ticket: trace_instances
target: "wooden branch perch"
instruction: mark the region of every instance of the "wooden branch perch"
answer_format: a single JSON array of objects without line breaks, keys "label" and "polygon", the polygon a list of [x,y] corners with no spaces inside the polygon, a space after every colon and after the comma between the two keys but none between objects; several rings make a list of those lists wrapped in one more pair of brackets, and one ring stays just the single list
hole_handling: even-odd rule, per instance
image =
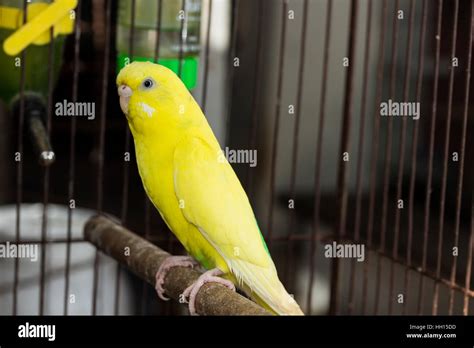
[{"label": "wooden branch perch", "polygon": [[[164,259],[170,255],[156,246],[109,219],[103,216],[94,216],[85,224],[84,231],[85,239],[107,254],[126,266],[138,276],[155,287],[155,275]],[[255,303],[220,284],[214,283],[207,283],[201,289],[196,298],[196,309],[199,315],[271,315],[267,311]],[[166,276],[164,287],[168,296],[179,302],[180,294],[202,274],[195,270],[184,267],[173,267]]]}]

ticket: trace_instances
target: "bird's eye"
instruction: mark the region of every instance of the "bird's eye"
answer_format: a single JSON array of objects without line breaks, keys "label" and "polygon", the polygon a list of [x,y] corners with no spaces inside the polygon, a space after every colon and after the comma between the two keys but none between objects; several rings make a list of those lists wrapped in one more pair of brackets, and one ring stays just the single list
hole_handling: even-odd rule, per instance
[{"label": "bird's eye", "polygon": [[142,84],[143,84],[144,88],[148,89],[153,87],[154,83],[154,81],[152,79],[148,78],[149,79],[145,79]]}]

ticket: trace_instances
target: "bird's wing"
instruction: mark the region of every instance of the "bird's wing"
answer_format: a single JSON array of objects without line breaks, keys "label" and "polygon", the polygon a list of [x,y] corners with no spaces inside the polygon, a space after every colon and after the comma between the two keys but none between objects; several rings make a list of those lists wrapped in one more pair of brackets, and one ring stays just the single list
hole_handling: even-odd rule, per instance
[{"label": "bird's wing", "polygon": [[195,225],[226,261],[233,260],[239,260],[263,267],[273,266],[273,262],[269,256],[265,243],[257,225],[253,212],[247,197],[238,179],[230,165],[220,152],[211,148],[205,141],[196,137],[182,141],[176,149],[174,159],[174,182],[177,198],[182,201],[184,217],[191,223]]},{"label": "bird's wing", "polygon": [[260,232],[248,199],[235,173],[220,151],[215,150],[199,137],[186,140],[177,147],[174,158],[174,181],[176,196],[181,202],[183,215],[188,221],[196,226],[203,235],[223,258],[243,289],[262,305],[278,314],[303,314],[296,302],[286,291],[278,277],[276,269]]}]

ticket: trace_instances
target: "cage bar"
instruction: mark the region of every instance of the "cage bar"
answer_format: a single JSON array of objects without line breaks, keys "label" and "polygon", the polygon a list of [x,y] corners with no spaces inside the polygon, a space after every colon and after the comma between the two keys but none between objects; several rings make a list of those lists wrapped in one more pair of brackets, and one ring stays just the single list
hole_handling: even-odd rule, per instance
[{"label": "cage bar", "polygon": [[315,265],[315,257],[317,250],[317,245],[316,240],[319,236],[320,220],[321,165],[323,138],[323,133],[325,122],[327,79],[329,66],[329,51],[331,35],[332,13],[332,1],[328,1],[326,8],[326,16],[324,46],[324,53],[322,69],[322,76],[319,109],[319,118],[317,138],[316,148],[314,190],[313,228],[313,231],[310,238],[310,248],[309,259],[310,269],[309,282],[307,294],[307,303],[306,312],[310,313],[313,293],[312,289],[314,281]]},{"label": "cage bar", "polygon": [[[367,98],[369,74],[369,67],[371,43],[371,36],[372,14],[373,8],[372,0],[367,1],[367,13],[365,46],[364,56],[363,81],[361,101],[360,118],[357,161],[356,178],[356,194],[354,232],[353,231],[354,241],[359,242],[360,240],[361,209],[362,189],[362,167],[366,120]],[[352,314],[354,309],[354,295],[356,267],[356,260],[351,260],[350,277],[350,285],[348,303],[348,310],[349,314]]]}]

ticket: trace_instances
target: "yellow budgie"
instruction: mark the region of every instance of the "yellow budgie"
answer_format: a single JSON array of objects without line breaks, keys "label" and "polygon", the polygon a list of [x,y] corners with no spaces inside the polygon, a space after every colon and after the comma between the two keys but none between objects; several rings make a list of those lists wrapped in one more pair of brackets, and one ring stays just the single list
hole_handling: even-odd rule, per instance
[{"label": "yellow budgie", "polygon": [[147,62],[133,62],[121,70],[117,78],[117,83],[121,109],[126,116],[134,139],[138,168],[146,192],[168,226],[192,257],[182,256],[169,257],[157,272],[157,293],[165,300],[163,285],[166,272],[173,266],[193,266],[198,261],[207,271],[182,294],[188,299],[191,314],[195,314],[195,298],[201,286],[207,282],[218,282],[232,289],[235,284],[257,302],[273,312],[282,315],[303,315],[302,311],[294,299],[287,292],[278,277],[276,269],[260,231],[246,194],[232,168],[222,154],[220,147],[204,115],[195,100],[175,73],[163,66]]}]

